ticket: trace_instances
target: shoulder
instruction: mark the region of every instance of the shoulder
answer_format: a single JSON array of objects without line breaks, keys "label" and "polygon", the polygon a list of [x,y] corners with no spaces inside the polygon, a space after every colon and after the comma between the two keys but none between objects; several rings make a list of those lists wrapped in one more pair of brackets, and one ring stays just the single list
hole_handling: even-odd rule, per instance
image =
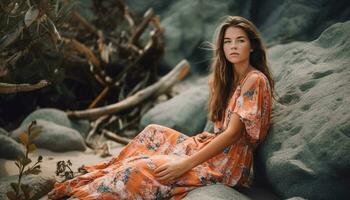
[{"label": "shoulder", "polygon": [[249,90],[249,89],[257,87],[261,84],[266,84],[267,81],[268,83],[266,76],[261,72],[257,70],[252,70],[254,71],[249,72],[243,81],[241,85],[242,90],[245,91]]}]

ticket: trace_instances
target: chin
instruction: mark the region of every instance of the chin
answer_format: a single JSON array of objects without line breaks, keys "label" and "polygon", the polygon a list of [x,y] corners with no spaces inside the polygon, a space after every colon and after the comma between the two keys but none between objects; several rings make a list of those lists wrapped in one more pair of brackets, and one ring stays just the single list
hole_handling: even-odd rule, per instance
[{"label": "chin", "polygon": [[242,60],[238,59],[233,59],[229,60],[229,61],[234,64],[242,62]]}]

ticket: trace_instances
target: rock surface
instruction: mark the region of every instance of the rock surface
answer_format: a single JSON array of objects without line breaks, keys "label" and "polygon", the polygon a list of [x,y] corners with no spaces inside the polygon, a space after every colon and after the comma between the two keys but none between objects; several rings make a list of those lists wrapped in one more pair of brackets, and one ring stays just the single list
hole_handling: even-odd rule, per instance
[{"label": "rock surface", "polygon": [[59,125],[74,129],[80,133],[84,137],[86,136],[90,126],[88,120],[70,120],[65,112],[54,108],[44,108],[36,110],[29,115],[22,121],[21,126],[29,123],[34,120],[40,119],[55,123]]},{"label": "rock surface", "polygon": [[159,104],[150,110],[141,118],[140,129],[144,129],[148,124],[157,124],[172,128],[180,132],[190,136],[196,135],[197,133],[202,132],[205,126],[207,119],[207,115],[208,87],[205,85],[194,87],[174,97],[168,101]]},{"label": "rock surface", "polygon": [[[55,181],[54,177],[48,176],[33,175],[29,175],[23,177],[21,182],[30,186],[34,195],[31,199],[36,200],[47,194],[53,187]],[[10,183],[17,183],[18,179],[18,176],[10,176],[6,177],[0,178],[0,199],[8,199],[5,192],[12,191],[12,189],[10,185]]]},{"label": "rock surface", "polygon": [[208,186],[200,187],[188,193],[188,195],[183,199],[186,200],[199,200],[197,199],[204,200],[251,200],[250,198],[239,192],[227,186],[223,185],[212,185]]},{"label": "rock surface", "polygon": [[273,111],[273,123],[268,137],[260,152],[262,163],[266,170],[266,174],[276,192],[284,198],[298,196],[310,199],[348,199],[349,195],[350,175],[350,114],[350,77],[350,22],[335,24],[322,33],[318,39],[312,42],[295,42],[290,44],[275,46],[268,51],[276,83],[276,90],[280,98],[280,103],[275,103]]},{"label": "rock surface", "polygon": [[0,135],[0,158],[14,160],[19,156],[24,156],[24,150],[22,146],[16,141],[10,137],[9,137],[5,135]]},{"label": "rock surface", "polygon": [[[73,129],[64,126],[58,125],[52,122],[44,120],[37,119],[37,126],[41,126],[42,130],[38,137],[37,137],[31,142],[37,145],[37,147],[42,148],[48,149],[54,151],[60,152],[76,150],[81,151],[85,151],[86,147],[85,146],[84,140],[80,133]],[[19,141],[19,136],[23,131],[27,131],[28,124],[24,124],[12,132],[11,137]]]},{"label": "rock surface", "polygon": [[212,41],[212,36],[219,19],[225,15],[239,15],[249,19],[256,25],[262,34],[262,37],[269,46],[286,43],[298,40],[309,41],[314,39],[320,35],[328,26],[337,22],[343,22],[350,19],[350,1],[342,0],[337,1],[323,0],[314,1],[304,0],[293,1],[271,0],[262,1],[252,0],[247,1],[241,0],[226,1],[224,0],[208,1],[196,0],[189,1],[185,0],[174,1],[152,0],[139,1],[137,0],[126,0],[126,2],[132,10],[137,11],[141,16],[148,8],[153,7],[156,13],[161,16],[161,23],[165,29],[165,44],[166,42],[165,56],[163,60],[163,65],[170,68],[176,65],[180,60],[184,58],[188,59],[192,66],[191,71],[201,72],[206,71],[210,61],[211,52],[203,50],[203,41]]}]

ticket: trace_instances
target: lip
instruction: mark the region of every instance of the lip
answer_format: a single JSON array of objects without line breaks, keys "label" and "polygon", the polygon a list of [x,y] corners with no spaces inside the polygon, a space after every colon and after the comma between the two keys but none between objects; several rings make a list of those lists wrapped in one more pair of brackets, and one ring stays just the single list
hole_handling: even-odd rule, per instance
[{"label": "lip", "polygon": [[240,54],[235,52],[230,54],[232,56],[238,56]]}]

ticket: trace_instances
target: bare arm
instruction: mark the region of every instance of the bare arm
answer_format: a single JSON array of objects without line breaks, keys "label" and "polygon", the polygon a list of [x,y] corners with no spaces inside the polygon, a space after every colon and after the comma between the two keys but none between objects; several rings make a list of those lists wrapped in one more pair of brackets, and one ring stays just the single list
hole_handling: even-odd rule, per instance
[{"label": "bare arm", "polygon": [[[237,113],[233,113],[230,121],[226,130],[222,133],[216,137],[207,145],[198,152],[190,157],[186,158],[185,162],[191,167],[191,169],[200,164],[206,161],[220,153],[224,148],[237,142],[241,136],[244,129],[245,128],[243,122],[241,122],[240,117]],[[242,88],[242,94],[244,94],[251,89],[253,85],[259,79],[258,75],[254,74],[247,78],[247,80],[244,84]]]},{"label": "bare arm", "polygon": [[215,156],[221,152],[222,152],[224,148],[237,142],[241,136],[244,126],[242,122],[240,121],[239,116],[235,113],[233,113],[229,124],[226,130],[216,137],[208,144],[204,147],[198,152],[187,158],[186,159],[185,161],[189,167],[191,169],[204,162]]}]

